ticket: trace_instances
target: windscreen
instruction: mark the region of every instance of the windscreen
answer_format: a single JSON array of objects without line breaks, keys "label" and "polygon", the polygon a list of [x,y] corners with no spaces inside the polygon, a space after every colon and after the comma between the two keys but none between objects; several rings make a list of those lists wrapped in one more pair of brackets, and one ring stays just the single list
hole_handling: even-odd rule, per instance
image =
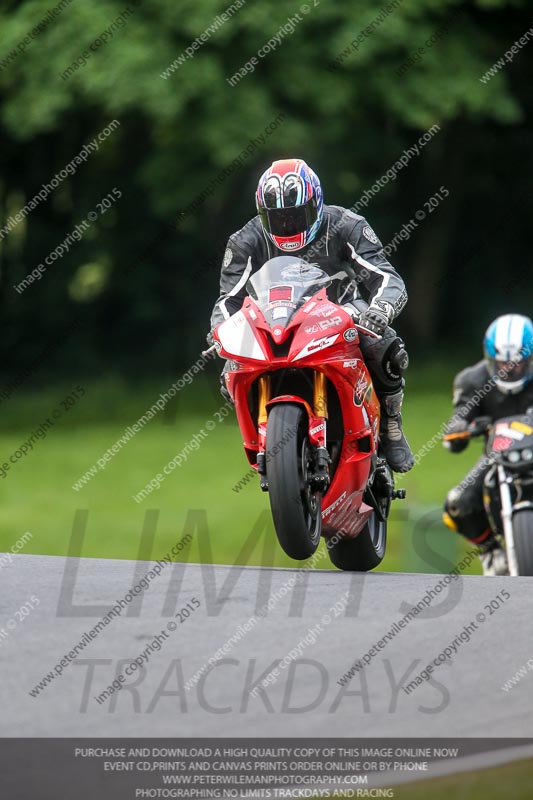
[{"label": "windscreen", "polygon": [[276,324],[286,326],[296,311],[300,307],[321,288],[328,286],[331,282],[332,278],[317,265],[309,264],[301,259],[288,256],[281,256],[267,261],[249,280],[246,287],[249,295],[257,302],[269,324]]}]

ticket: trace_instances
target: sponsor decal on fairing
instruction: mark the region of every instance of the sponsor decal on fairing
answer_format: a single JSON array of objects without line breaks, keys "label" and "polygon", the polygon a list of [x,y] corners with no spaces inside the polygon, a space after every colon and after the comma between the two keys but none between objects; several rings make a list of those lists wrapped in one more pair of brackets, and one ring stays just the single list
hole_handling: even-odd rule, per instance
[{"label": "sponsor decal on fairing", "polygon": [[301,359],[316,351],[330,346],[337,341],[339,334],[335,334],[319,339],[314,339],[307,343],[297,356],[292,360],[295,361]]}]

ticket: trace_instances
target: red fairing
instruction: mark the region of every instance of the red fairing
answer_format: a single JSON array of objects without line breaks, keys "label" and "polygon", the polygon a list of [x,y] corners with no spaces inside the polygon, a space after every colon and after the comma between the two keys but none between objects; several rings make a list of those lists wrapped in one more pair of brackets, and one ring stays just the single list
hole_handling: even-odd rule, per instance
[{"label": "red fairing", "polygon": [[[362,501],[370,470],[371,460],[377,449],[380,407],[360,351],[358,330],[351,317],[344,309],[328,300],[322,289],[294,313],[287,324],[269,324],[255,301],[248,296],[241,310],[219,326],[214,333],[219,355],[232,361],[231,368],[226,375],[227,386],[233,400],[246,454],[251,464],[256,467],[257,453],[265,450],[266,425],[257,426],[250,410],[252,388],[260,376],[292,368],[323,373],[327,379],[330,397],[332,392],[336,393],[340,407],[344,434],[342,448],[333,479],[322,500],[322,533],[327,537],[341,531],[347,537],[356,536],[374,511]],[[306,408],[309,421],[309,441],[315,445],[326,445],[329,419],[314,415],[311,402],[297,394],[289,393],[270,398],[269,407],[278,402],[299,402]],[[287,287],[281,287],[270,302],[290,303]],[[239,347],[231,347],[238,339]]]}]

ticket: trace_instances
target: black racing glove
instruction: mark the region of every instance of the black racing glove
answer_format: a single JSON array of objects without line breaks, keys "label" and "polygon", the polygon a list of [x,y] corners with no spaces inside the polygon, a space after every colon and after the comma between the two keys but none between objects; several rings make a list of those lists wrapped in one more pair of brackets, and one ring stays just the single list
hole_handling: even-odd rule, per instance
[{"label": "black racing glove", "polygon": [[463,418],[459,416],[453,416],[445,427],[443,437],[443,446],[453,452],[459,452],[465,449],[469,442],[470,438],[469,423]]},{"label": "black racing glove", "polygon": [[392,317],[392,306],[385,301],[377,300],[372,302],[364,312],[360,316],[358,324],[375,334],[382,336]]}]

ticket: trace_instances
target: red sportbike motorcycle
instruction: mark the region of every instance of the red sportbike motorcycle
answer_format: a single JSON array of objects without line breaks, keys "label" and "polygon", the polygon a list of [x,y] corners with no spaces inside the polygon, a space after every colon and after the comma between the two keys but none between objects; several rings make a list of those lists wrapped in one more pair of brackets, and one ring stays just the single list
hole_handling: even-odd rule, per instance
[{"label": "red sportbike motorcycle", "polygon": [[270,260],[247,281],[247,296],[241,309],[214,329],[214,347],[220,356],[229,360],[224,377],[233,400],[247,458],[259,474],[261,489],[269,492],[272,515],[279,543],[288,556],[300,560],[310,557],[318,546],[322,534],[326,539],[332,563],[344,570],[368,571],[380,564],[385,552],[387,520],[392,498],[405,496],[405,490],[395,491],[393,476],[385,460],[380,457],[378,439],[380,406],[359,348],[359,329],[346,309],[328,300],[326,289],[339,276],[330,276],[318,267],[295,257],[282,256]]}]

